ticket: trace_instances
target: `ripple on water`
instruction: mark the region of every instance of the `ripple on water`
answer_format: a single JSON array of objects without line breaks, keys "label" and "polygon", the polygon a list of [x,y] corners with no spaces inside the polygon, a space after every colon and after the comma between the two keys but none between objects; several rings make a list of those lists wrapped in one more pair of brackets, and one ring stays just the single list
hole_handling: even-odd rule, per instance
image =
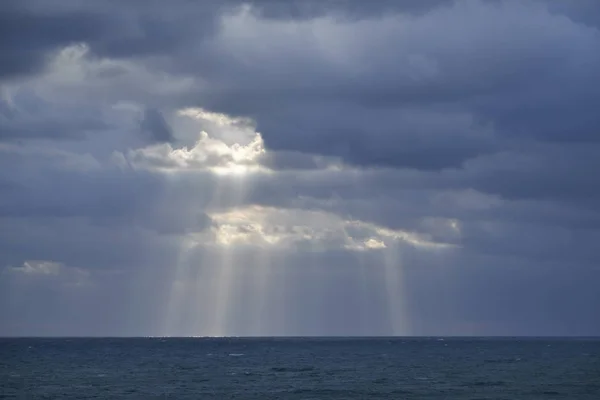
[{"label": "ripple on water", "polygon": [[524,400],[556,397],[581,400],[600,400],[600,386],[597,382],[600,362],[600,341],[553,341],[551,357],[540,357],[547,349],[548,341],[472,340],[455,340],[447,337],[448,347],[440,346],[437,342],[417,339],[389,340],[278,339],[274,340],[215,339],[169,340],[165,343],[159,339],[93,340],[24,340],[0,339],[0,397],[32,399],[41,398],[107,398],[228,399],[294,399],[440,398],[518,398]]}]

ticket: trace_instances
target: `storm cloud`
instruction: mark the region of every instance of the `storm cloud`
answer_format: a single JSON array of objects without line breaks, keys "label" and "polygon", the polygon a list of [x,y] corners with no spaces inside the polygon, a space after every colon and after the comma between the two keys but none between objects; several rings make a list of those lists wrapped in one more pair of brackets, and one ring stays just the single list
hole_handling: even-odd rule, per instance
[{"label": "storm cloud", "polygon": [[136,0],[100,2],[13,0],[0,3],[0,278],[0,335],[600,335],[599,290],[600,192],[596,176],[600,166],[600,7],[596,1],[353,1],[202,1],[145,2]]}]

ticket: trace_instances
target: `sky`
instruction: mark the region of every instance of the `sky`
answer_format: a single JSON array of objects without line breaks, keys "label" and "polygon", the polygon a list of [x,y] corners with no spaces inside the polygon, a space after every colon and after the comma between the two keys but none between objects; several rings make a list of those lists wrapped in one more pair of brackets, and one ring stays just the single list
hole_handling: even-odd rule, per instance
[{"label": "sky", "polygon": [[2,0],[0,8],[0,336],[18,336],[475,335],[600,335],[600,187],[597,175],[600,168],[600,2],[594,0],[408,0],[296,0],[152,1]]}]

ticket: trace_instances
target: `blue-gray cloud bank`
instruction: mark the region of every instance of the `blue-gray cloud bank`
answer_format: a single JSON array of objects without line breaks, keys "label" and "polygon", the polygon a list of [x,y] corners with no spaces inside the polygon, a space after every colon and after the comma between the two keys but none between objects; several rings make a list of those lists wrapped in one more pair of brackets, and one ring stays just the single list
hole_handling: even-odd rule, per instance
[{"label": "blue-gray cloud bank", "polygon": [[390,1],[140,1],[9,0],[0,2],[0,267],[0,335],[600,335],[600,250],[600,192],[597,175],[600,167],[600,4],[594,0]]}]

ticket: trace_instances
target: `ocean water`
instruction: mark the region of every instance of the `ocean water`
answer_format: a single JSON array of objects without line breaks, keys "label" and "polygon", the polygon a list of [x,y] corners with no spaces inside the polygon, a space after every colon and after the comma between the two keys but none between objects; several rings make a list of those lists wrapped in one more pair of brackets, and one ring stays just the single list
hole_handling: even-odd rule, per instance
[{"label": "ocean water", "polygon": [[508,339],[408,338],[334,339],[326,338],[188,338],[93,339],[0,339],[0,398],[9,399],[368,399],[600,399],[600,339]]}]

